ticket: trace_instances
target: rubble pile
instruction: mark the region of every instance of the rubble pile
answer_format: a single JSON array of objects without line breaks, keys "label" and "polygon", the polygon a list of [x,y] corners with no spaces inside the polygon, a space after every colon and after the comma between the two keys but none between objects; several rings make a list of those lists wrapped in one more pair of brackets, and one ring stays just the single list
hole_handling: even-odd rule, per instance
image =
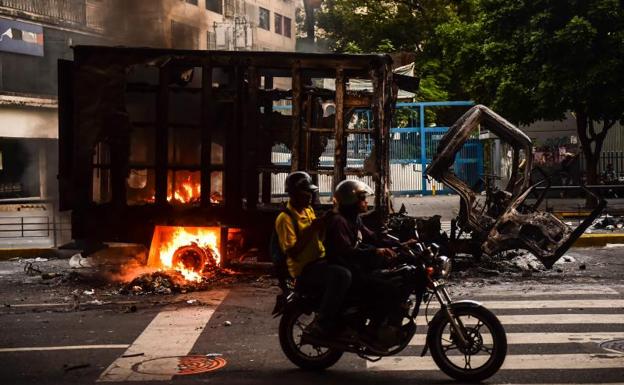
[{"label": "rubble pile", "polygon": [[624,230],[624,217],[615,217],[608,214],[605,214],[594,221],[590,229],[595,230],[608,230],[612,231],[619,230]]},{"label": "rubble pile", "polygon": [[150,272],[139,275],[130,281],[123,284],[119,290],[119,294],[128,295],[158,294],[162,295],[182,293],[201,290],[205,290],[216,284],[227,284],[234,283],[246,277],[238,272],[223,268],[217,268],[202,276],[202,280],[197,282],[186,280],[180,272],[174,270]]}]

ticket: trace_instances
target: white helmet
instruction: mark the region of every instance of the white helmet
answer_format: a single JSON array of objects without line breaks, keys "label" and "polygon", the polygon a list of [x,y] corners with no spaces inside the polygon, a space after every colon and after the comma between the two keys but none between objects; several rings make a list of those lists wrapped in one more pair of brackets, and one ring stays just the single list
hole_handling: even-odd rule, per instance
[{"label": "white helmet", "polygon": [[337,185],[334,194],[334,198],[339,206],[348,206],[356,204],[359,200],[364,199],[375,192],[365,183],[357,180],[344,180]]}]

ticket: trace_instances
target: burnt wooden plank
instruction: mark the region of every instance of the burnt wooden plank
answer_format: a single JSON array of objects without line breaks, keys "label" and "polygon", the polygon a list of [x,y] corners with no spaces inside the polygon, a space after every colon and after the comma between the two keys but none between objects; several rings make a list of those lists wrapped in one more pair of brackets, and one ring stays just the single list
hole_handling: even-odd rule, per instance
[{"label": "burnt wooden plank", "polygon": [[253,209],[257,206],[259,191],[259,174],[257,170],[258,162],[257,152],[259,131],[259,121],[258,94],[260,83],[259,76],[255,67],[252,66],[247,69],[248,93],[245,105],[244,124],[245,155],[244,157],[245,181],[246,190],[245,194],[247,205],[247,209]]},{"label": "burnt wooden plank", "polygon": [[339,66],[336,71],[336,79],[335,84],[336,88],[335,97],[335,123],[334,127],[335,131],[335,161],[332,190],[335,190],[336,185],[344,179],[344,169],[346,166],[347,161],[346,146],[346,139],[344,123],[344,110],[345,90],[346,86],[345,81],[344,71],[343,67]]},{"label": "burnt wooden plank", "polygon": [[212,130],[216,128],[214,127],[215,117],[215,103],[212,85],[212,66],[205,64],[202,68],[202,85],[201,108],[200,122],[201,130],[201,177],[200,204],[203,208],[210,206],[211,180],[212,167],[211,162],[212,138]]},{"label": "burnt wooden plank", "polygon": [[[272,142],[267,131],[271,124],[270,118],[272,111],[272,99],[263,99],[263,112],[264,116],[263,123],[264,132],[262,132],[260,136],[262,143],[261,164],[266,165],[271,164],[271,154]],[[271,172],[263,169],[262,174],[262,203],[267,204],[271,203]],[[263,92],[269,92],[273,87],[273,76],[264,76],[264,88]]]},{"label": "burnt wooden plank", "polygon": [[159,69],[159,83],[156,104],[157,117],[156,122],[156,137],[155,170],[156,174],[155,179],[155,201],[157,205],[165,205],[167,202],[167,192],[168,174],[167,170],[168,156],[168,129],[169,89],[168,85],[169,79],[169,66],[165,65]]},{"label": "burnt wooden plank", "polygon": [[292,68],[292,118],[291,141],[291,170],[295,171],[300,169],[301,135],[301,110],[302,88],[302,84],[301,69],[298,63],[295,63]]}]

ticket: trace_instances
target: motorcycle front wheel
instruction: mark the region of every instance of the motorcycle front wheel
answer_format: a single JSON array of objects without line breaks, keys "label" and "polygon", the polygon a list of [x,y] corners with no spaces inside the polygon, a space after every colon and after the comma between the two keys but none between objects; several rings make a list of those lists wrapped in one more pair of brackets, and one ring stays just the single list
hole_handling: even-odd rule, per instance
[{"label": "motorcycle front wheel", "polygon": [[494,314],[482,306],[473,306],[459,303],[451,305],[453,316],[465,328],[468,339],[468,346],[462,346],[448,319],[442,312],[438,312],[429,325],[427,341],[432,357],[437,365],[444,373],[457,380],[471,382],[477,382],[489,378],[499,370],[505,359],[507,351],[507,343],[505,331],[500,322]]},{"label": "motorcycle front wheel", "polygon": [[314,313],[307,314],[300,309],[288,309],[282,316],[279,327],[279,337],[281,348],[290,361],[301,368],[309,370],[322,370],[332,366],[343,356],[343,351],[339,350],[302,343],[302,338],[303,330],[311,323],[314,318]]}]

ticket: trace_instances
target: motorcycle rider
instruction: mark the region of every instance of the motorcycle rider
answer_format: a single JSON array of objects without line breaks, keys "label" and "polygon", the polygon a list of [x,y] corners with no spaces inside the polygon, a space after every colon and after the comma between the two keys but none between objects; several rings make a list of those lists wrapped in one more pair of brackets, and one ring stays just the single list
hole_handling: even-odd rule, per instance
[{"label": "motorcycle rider", "polygon": [[352,290],[356,293],[365,297],[373,310],[370,329],[377,331],[378,327],[387,322],[398,328],[403,317],[397,315],[403,301],[402,294],[398,288],[388,281],[375,275],[373,271],[387,267],[396,256],[391,247],[401,246],[399,242],[382,239],[364,225],[359,215],[368,210],[367,197],[373,193],[372,189],[364,183],[356,180],[345,180],[338,184],[334,193],[334,198],[336,205],[336,214],[330,217],[326,232],[325,245],[327,258],[330,263],[348,268],[352,275]]},{"label": "motorcycle rider", "polygon": [[[281,250],[285,253],[290,276],[296,280],[296,284],[305,291],[322,292],[322,297],[318,315],[315,321],[306,331],[316,336],[325,337],[335,334],[338,330],[337,316],[345,296],[351,284],[351,272],[342,266],[328,264],[325,258],[325,250],[321,239],[326,223],[326,217],[317,219],[314,210],[311,206],[313,195],[319,188],[313,184],[310,175],[302,171],[297,171],[288,175],[285,182],[285,188],[289,198],[286,209],[291,213],[283,212],[276,218],[275,227]],[[297,230],[292,220],[296,220]]]}]

